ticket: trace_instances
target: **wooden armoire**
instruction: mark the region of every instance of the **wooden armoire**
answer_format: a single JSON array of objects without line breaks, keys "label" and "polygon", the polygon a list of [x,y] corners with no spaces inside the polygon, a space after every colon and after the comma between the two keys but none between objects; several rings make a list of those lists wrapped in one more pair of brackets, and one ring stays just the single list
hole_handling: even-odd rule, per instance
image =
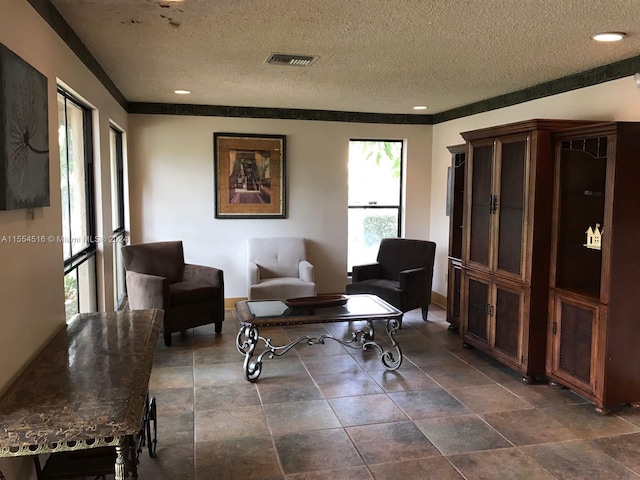
[{"label": "wooden armoire", "polygon": [[556,160],[551,254],[550,287],[546,374],[554,382],[568,387],[594,402],[598,413],[608,413],[613,406],[630,403],[640,408],[640,123],[618,123],[597,124],[554,133]]},{"label": "wooden armoire", "polygon": [[[466,151],[460,299],[460,333],[466,346],[473,346],[520,372],[525,383],[534,383],[536,376],[545,374],[546,336],[547,325],[553,180],[553,148],[551,136],[552,132],[588,123],[576,121],[534,119],[526,121],[461,133],[466,142]],[[456,278],[449,275],[450,282]]]}]

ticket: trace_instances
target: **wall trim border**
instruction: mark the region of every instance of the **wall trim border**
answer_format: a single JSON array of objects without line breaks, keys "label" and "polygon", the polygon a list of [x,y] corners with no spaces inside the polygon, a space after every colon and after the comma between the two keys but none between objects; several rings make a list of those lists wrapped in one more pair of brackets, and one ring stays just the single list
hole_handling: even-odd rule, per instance
[{"label": "wall trim border", "polygon": [[345,122],[392,124],[406,124],[429,125],[433,124],[433,115],[392,114],[357,112],[322,110],[292,109],[259,107],[224,106],[208,105],[176,104],[129,102],[128,112],[132,114],[190,115],[195,116],[209,116],[253,118]]}]

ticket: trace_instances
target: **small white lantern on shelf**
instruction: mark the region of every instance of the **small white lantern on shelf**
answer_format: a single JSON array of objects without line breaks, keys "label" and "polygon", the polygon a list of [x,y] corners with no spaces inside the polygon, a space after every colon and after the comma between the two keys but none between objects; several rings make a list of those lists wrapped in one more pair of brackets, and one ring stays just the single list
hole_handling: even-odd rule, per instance
[{"label": "small white lantern on shelf", "polygon": [[603,232],[600,228],[600,224],[596,222],[595,229],[590,226],[586,232],[586,242],[584,245],[585,247],[596,250],[601,250],[601,239]]}]

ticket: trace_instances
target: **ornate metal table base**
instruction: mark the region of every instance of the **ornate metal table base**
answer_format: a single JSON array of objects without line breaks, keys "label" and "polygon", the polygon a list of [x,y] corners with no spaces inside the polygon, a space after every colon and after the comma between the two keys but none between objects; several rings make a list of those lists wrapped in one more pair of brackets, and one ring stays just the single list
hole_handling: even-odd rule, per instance
[{"label": "ornate metal table base", "polygon": [[116,437],[92,440],[88,442],[78,441],[50,445],[46,447],[30,446],[25,447],[25,452],[21,452],[17,449],[11,453],[15,456],[26,454],[51,453],[42,469],[37,455],[33,456],[37,479],[61,478],[61,471],[68,475],[73,473],[74,478],[81,475],[105,479],[107,475],[115,474],[114,480],[124,480],[130,473],[132,478],[138,478],[137,469],[143,448],[147,448],[150,457],[155,459],[157,440],[157,413],[156,400],[147,394],[144,411],[138,434],[124,437]]},{"label": "ornate metal table base", "polygon": [[[391,349],[387,349],[375,341],[373,324],[371,320],[366,320],[368,330],[359,330],[353,333],[350,339],[346,340],[337,338],[330,334],[324,334],[318,337],[313,337],[306,335],[300,336],[286,345],[278,346],[273,345],[270,339],[259,335],[258,326],[251,324],[245,324],[241,326],[236,339],[236,345],[239,352],[245,356],[244,363],[244,370],[246,379],[251,382],[255,382],[261,374],[264,357],[272,358],[282,356],[299,343],[305,342],[309,345],[318,344],[324,344],[326,339],[330,339],[350,348],[366,350],[370,348],[377,350],[381,361],[387,370],[396,370],[402,363],[402,353],[399,345],[395,340],[394,335],[400,327],[400,322],[397,318],[386,319],[386,332],[391,342]],[[261,340],[264,344],[264,351],[256,351]]]}]

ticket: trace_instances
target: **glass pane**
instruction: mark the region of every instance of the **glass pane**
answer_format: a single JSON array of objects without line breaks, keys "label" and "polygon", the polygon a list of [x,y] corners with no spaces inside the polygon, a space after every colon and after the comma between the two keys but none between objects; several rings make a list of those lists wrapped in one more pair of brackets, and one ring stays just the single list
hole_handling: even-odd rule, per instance
[{"label": "glass pane", "polygon": [[79,312],[78,299],[78,293],[77,270],[74,269],[64,276],[65,307],[66,319],[67,323],[71,318],[71,317]]},{"label": "glass pane", "polygon": [[124,244],[124,233],[115,238],[113,243],[114,253],[114,272],[113,276],[114,280],[114,305],[119,308],[119,303],[125,293],[125,271],[122,258],[122,248]]},{"label": "glass pane", "polygon": [[349,163],[348,202],[350,206],[376,205],[387,206],[400,206],[400,199],[402,153],[402,142],[398,141],[389,142],[375,141],[351,141],[349,145]]},{"label": "glass pane", "polygon": [[87,191],[85,166],[84,113],[81,108],[67,100],[66,104],[67,136],[67,150],[68,166],[66,174],[68,179],[68,190],[70,218],[70,237],[71,256],[88,247],[88,233]]},{"label": "glass pane", "polygon": [[470,240],[470,260],[485,265],[489,265],[489,239],[491,215],[490,209],[493,148],[492,146],[483,146],[479,147],[474,147],[472,161],[472,194],[471,217]]},{"label": "glass pane", "polygon": [[[590,141],[563,142],[560,160],[560,199],[558,223],[556,286],[599,299],[602,263],[601,249],[589,244],[589,230],[594,234],[597,228],[598,236],[608,234],[604,223],[604,212],[607,156],[597,157],[591,153],[595,148]],[[600,143],[599,154],[606,155],[607,138],[596,139]]]},{"label": "glass pane", "polygon": [[[62,235],[65,237],[70,237],[70,230],[71,232],[68,204],[69,206],[68,166],[67,168],[68,158],[67,136],[66,133],[67,129],[65,108],[66,100],[61,94],[58,94],[58,135],[60,162],[61,182],[62,225]],[[71,253],[70,242],[63,242],[63,258],[67,259],[71,257]]]},{"label": "glass pane", "polygon": [[350,208],[348,212],[348,230],[349,234],[348,253],[348,271],[351,272],[354,265],[359,265],[373,263],[376,261],[380,243],[382,238],[398,237],[398,223],[399,209],[395,208],[382,209]]},{"label": "glass pane", "polygon": [[387,304],[383,304],[378,300],[369,296],[354,296],[347,299],[336,296],[334,304],[320,308],[314,308],[303,305],[287,305],[283,300],[268,300],[248,301],[247,305],[250,315],[247,319],[241,318],[242,322],[246,321],[251,322],[256,319],[285,319],[289,317],[319,317],[330,321],[338,319],[384,317],[388,315],[395,316],[399,313],[394,307]]},{"label": "glass pane", "polygon": [[79,309],[81,313],[93,312],[97,312],[96,285],[96,280],[95,267],[96,263],[95,256],[91,256],[77,267],[77,277],[79,300]]},{"label": "glass pane", "polygon": [[502,144],[501,168],[500,173],[500,191],[498,195],[499,221],[498,258],[498,269],[518,274],[521,270],[522,246],[524,223],[524,192],[526,145],[525,141]]},{"label": "glass pane", "polygon": [[111,186],[112,208],[112,230],[114,231],[122,227],[123,227],[120,216],[120,212],[122,197],[121,199],[122,194],[119,181],[120,177],[120,162],[122,157],[121,146],[121,133],[111,128],[110,131],[110,164]]}]

